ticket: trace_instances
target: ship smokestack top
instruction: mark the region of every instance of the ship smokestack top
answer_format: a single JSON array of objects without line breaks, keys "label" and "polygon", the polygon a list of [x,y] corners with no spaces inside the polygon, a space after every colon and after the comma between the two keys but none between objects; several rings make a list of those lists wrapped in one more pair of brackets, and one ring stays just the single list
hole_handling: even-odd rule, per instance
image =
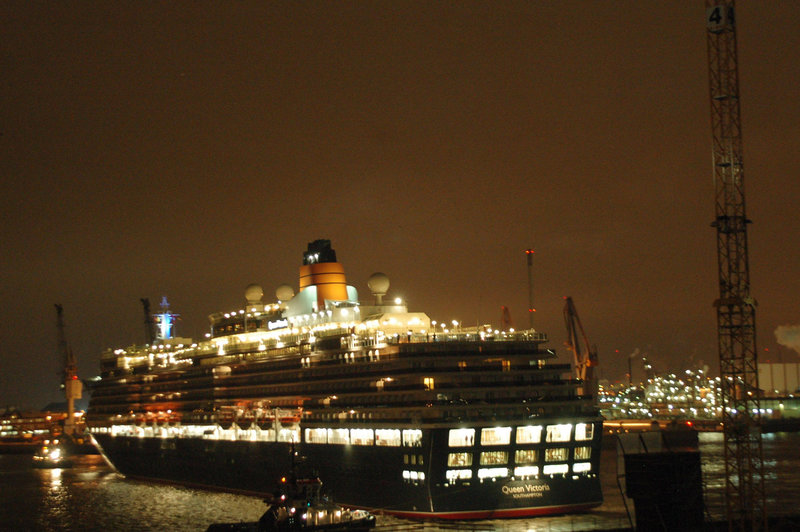
[{"label": "ship smokestack top", "polygon": [[307,250],[303,255],[303,264],[308,265],[318,263],[337,263],[335,251],[331,247],[331,241],[326,239],[319,239],[309,243]]}]

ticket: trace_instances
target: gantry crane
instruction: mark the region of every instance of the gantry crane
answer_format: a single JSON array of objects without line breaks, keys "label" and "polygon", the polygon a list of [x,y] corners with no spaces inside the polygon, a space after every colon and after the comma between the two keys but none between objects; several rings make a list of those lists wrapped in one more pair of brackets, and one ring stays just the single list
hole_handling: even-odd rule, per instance
[{"label": "gantry crane", "polygon": [[764,485],[755,322],[755,301],[750,294],[748,255],[745,206],[736,32],[733,0],[706,0],[707,42],[711,111],[713,170],[716,204],[716,217],[712,225],[716,228],[719,284],[719,297],[714,304],[717,312],[721,389],[722,418],[724,430],[725,492],[726,513],[730,530],[764,530],[767,526]]},{"label": "gantry crane", "polygon": [[594,369],[597,365],[598,361],[596,347],[590,345],[571,297],[565,297],[564,315],[567,332],[566,348],[573,352],[576,378],[583,381],[578,394],[596,397],[597,387],[597,382]]}]

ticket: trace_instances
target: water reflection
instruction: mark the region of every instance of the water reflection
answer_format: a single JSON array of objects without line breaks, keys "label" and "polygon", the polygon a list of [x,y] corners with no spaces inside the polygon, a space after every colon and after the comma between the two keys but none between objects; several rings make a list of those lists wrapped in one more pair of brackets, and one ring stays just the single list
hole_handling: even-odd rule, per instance
[{"label": "water reflection", "polygon": [[[265,508],[260,498],[195,490],[187,488],[154,484],[125,479],[106,466],[99,456],[80,457],[70,469],[33,469],[29,456],[0,455],[0,529],[44,531],[55,530],[177,530],[203,530],[213,522],[256,521]],[[627,528],[628,524],[622,497],[616,483],[616,450],[612,447],[603,449],[601,464],[605,501],[602,506],[585,514],[514,520],[494,520],[446,523],[410,521],[380,516],[377,530],[495,530],[513,532],[532,530],[589,530],[601,528]],[[769,512],[791,511],[800,497],[800,452],[800,434],[765,435],[764,447]],[[703,475],[706,486],[706,501],[712,516],[722,515],[724,482],[723,439],[721,434],[705,433],[700,435]]]}]

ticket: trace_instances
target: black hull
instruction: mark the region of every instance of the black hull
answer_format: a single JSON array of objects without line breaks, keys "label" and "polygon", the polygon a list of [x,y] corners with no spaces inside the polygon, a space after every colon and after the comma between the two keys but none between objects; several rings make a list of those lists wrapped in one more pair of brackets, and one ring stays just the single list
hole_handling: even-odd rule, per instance
[{"label": "black hull", "polygon": [[[603,503],[598,475],[557,475],[541,479],[513,480],[509,478],[474,480],[468,483],[450,484],[435,479],[444,477],[444,464],[439,472],[432,455],[435,445],[428,443],[424,448],[304,444],[297,449],[319,473],[331,498],[341,505],[381,511],[399,516],[456,519],[476,519],[500,517],[516,517],[568,513],[586,510]],[[291,469],[289,443],[210,440],[193,438],[171,439],[124,437],[96,434],[96,439],[104,455],[120,473],[133,478],[164,481],[200,487],[266,496],[278,489],[279,479]],[[420,482],[404,480],[404,455],[411,453],[426,456],[424,470],[427,481]],[[599,448],[595,460],[599,462]]]}]

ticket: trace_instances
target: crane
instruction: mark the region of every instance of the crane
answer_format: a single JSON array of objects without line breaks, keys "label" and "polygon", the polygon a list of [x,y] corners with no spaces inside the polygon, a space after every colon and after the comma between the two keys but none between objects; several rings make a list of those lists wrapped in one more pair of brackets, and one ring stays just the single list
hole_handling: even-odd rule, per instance
[{"label": "crane", "polygon": [[755,301],[750,294],[747,236],[748,221],[745,211],[744,178],[740,110],[735,9],[734,0],[706,0],[707,43],[712,135],[712,153],[716,216],[712,226],[716,228],[718,265],[719,297],[714,303],[717,315],[724,445],[726,514],[730,530],[760,530],[768,528],[765,501],[755,323]]},{"label": "crane", "polygon": [[594,369],[598,363],[596,346],[590,345],[571,297],[566,296],[565,300],[564,315],[567,332],[566,348],[573,353],[576,378],[582,381],[582,386],[578,389],[580,395],[590,395],[596,398],[597,386]]},{"label": "crane", "polygon": [[501,306],[501,330],[507,331],[513,328],[513,322],[508,307],[504,306]]},{"label": "crane", "polygon": [[64,433],[69,436],[75,435],[75,417],[74,400],[82,398],[82,383],[79,379],[77,373],[77,362],[73,352],[67,343],[63,315],[63,307],[59,304],[55,304],[57,315],[58,349],[64,361],[63,380],[65,395],[67,402],[67,415],[64,425]]}]

